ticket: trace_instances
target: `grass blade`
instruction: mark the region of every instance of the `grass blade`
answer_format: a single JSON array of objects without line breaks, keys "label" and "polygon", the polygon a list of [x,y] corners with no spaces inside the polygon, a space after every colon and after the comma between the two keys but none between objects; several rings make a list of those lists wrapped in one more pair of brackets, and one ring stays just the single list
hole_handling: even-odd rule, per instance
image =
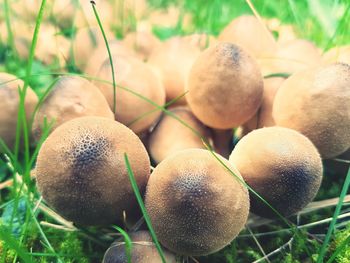
[{"label": "grass blade", "polygon": [[350,169],[349,167],[348,171],[341,193],[339,197],[339,200],[333,215],[333,218],[328,229],[325,239],[319,252],[319,255],[317,259],[317,263],[321,263],[323,262],[326,251],[326,249],[328,245],[334,230],[337,219],[339,215],[346,195],[350,185]]},{"label": "grass blade", "polygon": [[116,112],[116,86],[115,73],[114,66],[110,49],[106,35],[100,19],[98,13],[96,9],[96,4],[94,1],[90,1],[91,4],[97,21],[104,39],[105,43],[107,49],[111,67],[112,74],[113,88],[113,109],[114,115]]},{"label": "grass blade", "polygon": [[128,234],[121,228],[117,226],[114,226],[115,229],[122,235],[123,235],[125,243],[126,250],[126,254],[128,263],[131,263],[131,256],[132,246],[132,242]]},{"label": "grass blade", "polygon": [[350,234],[346,239],[341,242],[335,251],[332,255],[328,260],[326,263],[330,263],[334,261],[340,252],[342,252],[346,245],[350,244]]},{"label": "grass blade", "polygon": [[0,239],[4,241],[6,245],[7,246],[15,250],[17,254],[24,262],[29,263],[33,262],[26,251],[20,246],[19,245],[17,241],[5,227],[0,225]]},{"label": "grass blade", "polygon": [[150,233],[158,251],[163,263],[166,263],[165,257],[163,251],[157,238],[154,230],[152,226],[150,218],[144,204],[137,184],[128,158],[127,153],[124,153],[124,158],[128,173],[131,184],[135,194],[137,200],[142,212],[147,225],[149,229]]}]

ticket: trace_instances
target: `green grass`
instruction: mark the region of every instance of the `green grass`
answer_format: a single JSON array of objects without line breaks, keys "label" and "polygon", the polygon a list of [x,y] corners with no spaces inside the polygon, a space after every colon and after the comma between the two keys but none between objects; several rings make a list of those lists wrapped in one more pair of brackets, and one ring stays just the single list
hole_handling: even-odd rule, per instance
[{"label": "green grass", "polygon": [[[102,228],[76,229],[61,219],[49,209],[44,211],[38,203],[42,202],[30,174],[40,146],[48,134],[52,123],[48,123],[42,138],[37,147],[31,149],[28,139],[31,122],[27,123],[24,116],[25,112],[23,105],[28,84],[40,95],[39,106],[50,91],[55,82],[55,77],[59,75],[51,65],[47,66],[34,59],[35,48],[46,1],[42,1],[42,8],[36,21],[37,25],[33,39],[28,61],[21,61],[17,58],[13,38],[11,23],[15,18],[11,10],[11,1],[3,0],[4,16],[9,36],[8,42],[0,44],[0,62],[5,70],[22,77],[26,83],[20,92],[21,100],[18,119],[17,151],[12,152],[8,150],[7,156],[1,156],[0,169],[0,184],[12,179],[14,185],[0,190],[0,262],[100,262],[106,249],[114,240],[115,234],[119,232],[127,240],[127,235],[122,228]],[[325,163],[327,172],[316,200],[326,200],[333,197],[340,197],[335,210],[331,207],[319,208],[312,212],[288,219],[282,219],[260,225],[249,224],[249,229],[242,232],[239,237],[223,250],[212,255],[198,258],[199,262],[217,263],[228,262],[267,262],[261,260],[265,254],[273,253],[269,258],[270,262],[330,262],[349,262],[350,250],[349,243],[350,229],[344,227],[344,222],[350,222],[350,216],[338,220],[341,216],[349,212],[349,203],[343,203],[343,198],[348,192],[350,177],[349,173],[336,174],[329,163]],[[350,4],[347,0],[301,1],[252,1],[259,14],[264,17],[277,17],[284,23],[293,24],[299,36],[314,41],[323,51],[338,45],[350,43],[348,24],[350,17]],[[216,35],[235,17],[241,14],[253,14],[245,0],[215,0],[211,1],[195,0],[151,0],[154,9],[158,9],[174,4],[181,6],[181,14],[191,14],[193,18],[193,26],[186,28],[180,19],[174,28],[160,27],[153,29],[160,38],[165,39],[176,34],[182,35],[197,32],[204,32]],[[123,36],[128,23],[132,24],[131,28],[135,28],[135,20],[132,14],[126,15],[122,28],[115,28],[116,35]],[[137,197],[161,256],[162,250],[153,231],[141,198]],[[144,99],[141,95],[134,92],[125,87],[116,86],[115,82],[109,84]],[[147,101],[158,109],[171,116],[165,105],[156,105],[151,101]],[[181,120],[177,120],[200,136],[194,129]],[[99,24],[103,30],[103,17],[99,17]],[[132,183],[132,167],[127,166]],[[24,147],[19,143],[22,139]],[[324,223],[325,218],[331,218]]]}]

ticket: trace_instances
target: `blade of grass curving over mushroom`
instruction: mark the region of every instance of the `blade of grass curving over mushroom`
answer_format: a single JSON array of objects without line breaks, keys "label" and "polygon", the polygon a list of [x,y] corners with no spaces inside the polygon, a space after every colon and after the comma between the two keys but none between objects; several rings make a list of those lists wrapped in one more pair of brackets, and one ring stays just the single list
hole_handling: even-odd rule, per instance
[{"label": "blade of grass curving over mushroom", "polygon": [[113,82],[113,111],[115,115],[116,113],[116,88],[115,71],[112,57],[110,49],[106,35],[103,27],[99,16],[96,8],[96,4],[93,0],[89,2],[91,3],[91,4],[97,21],[104,39],[105,43],[108,53],[110,63],[111,67],[112,78]]},{"label": "blade of grass curving over mushroom", "polygon": [[327,247],[330,241],[332,235],[335,229],[335,225],[337,221],[339,215],[346,195],[350,185],[350,167],[349,167],[345,181],[343,185],[341,193],[339,197],[339,200],[333,215],[333,218],[329,226],[325,239],[319,252],[319,255],[317,259],[317,263],[321,263],[324,261],[324,257],[326,253]]},{"label": "blade of grass curving over mushroom", "polygon": [[125,231],[121,228],[117,226],[113,226],[113,228],[114,228],[123,236],[125,244],[126,250],[127,262],[130,263],[131,263],[131,256],[132,246],[132,242],[129,236],[126,231]]},{"label": "blade of grass curving over mushroom", "polygon": [[149,216],[144,204],[136,181],[129,161],[128,158],[127,153],[124,153],[124,159],[127,170],[131,184],[135,194],[137,200],[140,207],[146,223],[148,227],[153,240],[163,263],[166,263],[165,257],[163,251],[157,238],[154,230]]}]

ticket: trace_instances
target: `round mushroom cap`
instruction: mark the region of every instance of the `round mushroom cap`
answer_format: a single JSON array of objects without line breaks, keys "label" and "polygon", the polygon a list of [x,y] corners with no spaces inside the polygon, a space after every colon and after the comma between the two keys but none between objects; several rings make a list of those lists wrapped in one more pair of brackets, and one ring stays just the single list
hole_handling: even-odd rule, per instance
[{"label": "round mushroom cap", "polygon": [[[15,146],[17,125],[17,120],[18,112],[20,105],[19,87],[23,91],[24,82],[13,75],[5,73],[0,73],[0,137],[6,145],[10,150]],[[24,101],[24,105],[26,116],[27,123],[29,124],[38,102],[38,98],[34,91],[29,87],[28,87],[26,91],[26,96]],[[0,145],[0,152],[4,151]]]},{"label": "round mushroom cap", "polygon": [[[205,149],[205,147],[200,136],[206,139],[210,138],[210,130],[199,121],[187,107],[179,106],[168,110],[174,115],[182,121],[182,122],[166,114],[164,114],[154,129],[153,129],[149,139],[149,152],[152,158],[156,163],[160,163],[164,159],[174,153],[183,150],[191,148],[198,148]],[[188,128],[183,124],[185,123],[193,129]]]},{"label": "round mushroom cap", "polygon": [[262,81],[264,81],[264,92],[262,102],[260,107],[256,114],[252,118],[242,125],[243,129],[242,134],[246,135],[253,130],[258,128],[269,127],[275,126],[275,122],[272,115],[273,103],[278,90],[282,84],[285,78],[279,77],[272,77],[270,78],[266,78]]},{"label": "round mushroom cap", "polygon": [[[128,234],[132,242],[131,262],[144,263],[162,263],[162,260],[154,243],[151,236],[148,231],[139,231]],[[102,263],[127,263],[127,255],[125,242],[121,240],[120,241],[116,241],[109,247],[104,256]],[[176,256],[167,251],[163,250],[165,258],[167,263],[176,263]]]},{"label": "round mushroom cap", "polygon": [[[186,41],[179,37],[174,37],[164,43],[151,54],[149,58],[148,63],[154,67],[158,72],[162,80],[166,93],[166,101],[170,101],[184,94],[185,94],[185,86],[190,71],[193,64],[200,53],[199,48],[194,46]],[[177,100],[177,104],[187,104],[184,97]]]},{"label": "round mushroom cap", "polygon": [[108,118],[114,120],[114,115],[109,106],[105,98],[98,88],[86,79],[76,76],[64,76],[59,78],[55,85],[40,107],[36,114],[32,128],[34,137],[37,141],[41,138],[43,131],[44,123],[51,124],[50,133],[59,126],[68,121],[75,118],[87,116],[95,116]]},{"label": "round mushroom cap", "polygon": [[[135,58],[123,56],[113,56],[113,62],[115,70],[116,70],[115,75],[117,85],[116,94],[116,108],[115,119],[128,126],[136,133],[140,133],[151,127],[161,114],[161,111],[153,104],[162,105],[165,103],[165,92],[161,82],[150,66]],[[111,66],[108,58],[103,64],[98,74],[98,79],[107,80],[109,83],[98,81],[94,82],[104,95],[112,110],[114,105],[114,95],[112,81]],[[139,97],[138,95],[145,97],[143,98]],[[151,103],[147,100],[153,101]]]},{"label": "round mushroom cap", "polygon": [[39,153],[36,166],[36,173],[38,188],[46,202],[61,215],[67,219],[81,225],[104,225],[123,222],[123,214],[125,210],[127,220],[139,214],[138,206],[129,178],[123,155],[127,153],[138,187],[142,193],[145,189],[150,173],[150,161],[145,148],[137,136],[127,127],[113,120],[99,117],[80,117],[67,122],[57,128],[47,139],[43,144]]},{"label": "round mushroom cap", "polygon": [[[235,147],[229,159],[231,163],[235,164],[249,186],[253,189],[271,205],[275,209],[284,216],[289,216],[296,213],[306,206],[316,195],[320,186],[322,178],[322,162],[318,151],[309,139],[296,131],[287,128],[277,127],[270,127],[255,130],[242,138]],[[272,218],[277,216],[271,208],[266,205],[256,196],[250,191],[251,212],[266,217]]]},{"label": "round mushroom cap", "polygon": [[195,62],[190,72],[188,83],[188,92],[186,95],[189,106],[196,117],[205,124],[213,128],[222,129],[227,129],[239,126],[251,118],[256,112],[261,104],[263,93],[263,80],[258,66],[254,59],[238,46],[230,43],[219,43],[219,44],[204,51]]},{"label": "round mushroom cap", "polygon": [[339,63],[299,72],[294,74],[285,81],[278,91],[274,101],[273,110],[273,117],[277,125],[290,128],[299,131],[310,139],[315,145],[324,159],[335,157],[346,151],[350,146],[350,65]]},{"label": "round mushroom cap", "polygon": [[[88,62],[88,58],[90,57],[93,52],[95,48],[99,47],[104,41],[103,37],[98,27],[87,27],[78,30],[73,40],[72,47],[72,59],[74,59],[75,66],[82,70],[84,69]],[[109,35],[107,31],[107,36]]]},{"label": "round mushroom cap", "polygon": [[168,157],[157,166],[150,177],[147,187],[145,203],[158,239],[163,246],[180,255],[207,255],[215,252],[226,246],[235,238],[245,225],[249,211],[249,198],[248,191],[242,183],[239,173],[226,159],[217,155],[220,160],[237,175],[236,179],[209,151],[201,149],[188,149],[176,153]]},{"label": "round mushroom cap", "polygon": [[[92,53],[84,70],[84,72],[90,76],[94,76],[93,77],[97,76],[102,65],[107,59],[109,59],[108,51],[106,50],[106,46],[102,45],[101,45],[95,49]],[[117,60],[119,55],[120,56],[135,57],[136,56],[135,52],[124,45],[121,41],[115,39],[110,41],[109,42],[109,46],[112,56]]]},{"label": "round mushroom cap", "polygon": [[233,20],[230,24],[225,27],[219,36],[217,40],[224,42],[229,42],[241,46],[256,58],[267,56],[274,53],[276,47],[276,43],[272,34],[268,30],[262,21],[259,21],[255,16],[249,15],[243,15]]},{"label": "round mushroom cap", "polygon": [[151,53],[156,51],[161,44],[160,40],[154,35],[150,32],[146,31],[138,31],[136,32],[132,32],[128,34],[127,34],[123,40],[124,45],[133,50],[137,53],[139,58],[143,60],[147,60],[151,54]]},{"label": "round mushroom cap", "polygon": [[261,66],[263,69],[264,73],[268,74],[281,72],[284,73],[289,73],[291,74],[299,71],[304,70],[320,65],[322,61],[321,53],[319,49],[311,42],[306,40],[300,39],[296,39],[282,43],[281,42],[278,46],[275,53],[271,57],[267,57],[261,60],[263,64]]}]

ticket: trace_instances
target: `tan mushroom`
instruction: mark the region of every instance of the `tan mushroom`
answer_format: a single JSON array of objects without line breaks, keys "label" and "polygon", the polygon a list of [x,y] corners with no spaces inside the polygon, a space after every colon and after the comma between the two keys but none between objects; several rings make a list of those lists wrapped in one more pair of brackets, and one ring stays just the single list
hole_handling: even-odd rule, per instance
[{"label": "tan mushroom", "polygon": [[150,177],[147,187],[145,203],[158,239],[163,246],[180,255],[207,255],[215,252],[226,246],[235,238],[245,225],[249,210],[248,190],[243,186],[239,172],[223,157],[217,156],[222,162],[236,174],[237,178],[230,173],[209,151],[201,149],[186,149],[168,157],[157,166]]},{"label": "tan mushroom", "polygon": [[88,81],[83,78],[75,76],[63,76],[65,77],[60,77],[39,109],[35,116],[33,127],[33,133],[36,140],[38,141],[41,137],[43,133],[44,121],[48,124],[52,124],[50,131],[51,132],[64,123],[75,118],[87,116],[94,116],[103,117],[111,119],[114,119],[114,115],[109,106],[105,98],[98,88]]},{"label": "tan mushroom", "polygon": [[106,225],[115,223],[122,224],[125,212],[127,221],[139,214],[138,205],[129,178],[123,154],[127,153],[138,187],[142,193],[145,189],[150,173],[150,162],[147,152],[140,140],[132,131],[122,124],[110,119],[98,117],[83,117],[71,120],[58,127],[47,139],[41,147],[36,164],[36,175],[38,188],[46,202],[61,215],[68,220],[80,225]]}]

